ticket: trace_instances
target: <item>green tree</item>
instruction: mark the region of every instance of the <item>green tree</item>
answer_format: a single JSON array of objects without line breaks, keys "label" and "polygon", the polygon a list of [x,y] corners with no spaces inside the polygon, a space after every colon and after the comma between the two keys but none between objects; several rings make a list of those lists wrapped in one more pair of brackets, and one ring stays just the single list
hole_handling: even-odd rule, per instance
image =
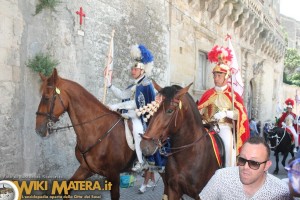
[{"label": "green tree", "polygon": [[300,56],[297,50],[295,49],[288,48],[285,54],[284,63],[285,68],[284,71],[288,74],[294,73],[295,69],[298,67],[300,67]]},{"label": "green tree", "polygon": [[300,73],[298,72],[297,72],[293,74],[292,73],[289,79],[293,85],[295,85],[300,86]]}]

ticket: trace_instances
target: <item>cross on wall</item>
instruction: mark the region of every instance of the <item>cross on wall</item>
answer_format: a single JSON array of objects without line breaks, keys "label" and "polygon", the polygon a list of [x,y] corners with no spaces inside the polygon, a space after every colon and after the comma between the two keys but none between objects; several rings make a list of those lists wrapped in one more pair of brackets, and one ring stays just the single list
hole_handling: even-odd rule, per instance
[{"label": "cross on wall", "polygon": [[82,7],[81,6],[79,11],[76,11],[76,14],[79,15],[80,19],[79,22],[81,27],[83,21],[83,17],[85,17],[86,16],[84,12],[83,11]]}]

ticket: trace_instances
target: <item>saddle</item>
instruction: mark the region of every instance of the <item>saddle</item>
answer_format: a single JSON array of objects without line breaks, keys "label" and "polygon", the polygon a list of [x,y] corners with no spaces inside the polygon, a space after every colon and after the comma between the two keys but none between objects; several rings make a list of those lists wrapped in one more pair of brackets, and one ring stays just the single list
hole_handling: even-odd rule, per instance
[{"label": "saddle", "polygon": [[128,120],[130,119],[124,118],[125,129],[125,133],[126,139],[128,145],[132,151],[135,151],[134,140],[132,130],[132,123],[129,123],[128,125]]},{"label": "saddle", "polygon": [[213,123],[208,123],[210,124],[204,124],[205,129],[207,130],[208,134],[209,135],[213,146],[214,152],[220,168],[223,168],[225,164],[225,147],[223,141],[219,135],[216,131],[215,127],[216,125],[218,129],[218,125]]}]

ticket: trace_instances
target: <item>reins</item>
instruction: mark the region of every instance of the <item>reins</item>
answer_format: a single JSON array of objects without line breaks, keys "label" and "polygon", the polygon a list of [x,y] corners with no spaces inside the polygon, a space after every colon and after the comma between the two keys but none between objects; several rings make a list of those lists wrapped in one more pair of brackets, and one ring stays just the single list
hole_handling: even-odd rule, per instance
[{"label": "reins", "polygon": [[[274,146],[271,146],[269,147],[274,149],[279,146],[283,139],[284,139],[286,133],[286,129],[285,127],[284,132],[283,136],[282,136],[280,141],[273,147]],[[276,138],[276,139],[280,138],[276,132],[276,135],[275,135],[271,137],[268,138]]]},{"label": "reins", "polygon": [[116,125],[121,121],[122,117],[120,117],[117,122],[115,122],[113,126],[107,131],[98,139],[97,140],[94,144],[89,147],[83,152],[78,148],[81,154],[83,155],[87,153],[89,151],[95,146],[101,142],[105,137],[109,135],[109,134]]},{"label": "reins", "polygon": [[103,117],[108,115],[112,115],[114,113],[104,113],[104,114],[97,117],[93,119],[80,123],[72,125],[65,126],[54,128],[49,129],[52,131],[50,132],[55,131],[57,132],[59,130],[66,129],[70,129],[70,128],[82,125],[89,123],[90,123],[99,119]]},{"label": "reins", "polygon": [[193,146],[198,142],[204,138],[204,137],[208,135],[208,132],[207,132],[195,141],[189,144],[178,147],[171,148],[171,147],[167,149],[172,150],[178,150],[173,152],[167,153],[160,153],[163,155],[167,157],[168,157],[172,155],[180,152],[188,148]]},{"label": "reins", "polygon": [[[180,152],[188,148],[193,146],[200,141],[206,136],[207,136],[208,132],[207,132],[204,134],[199,138],[193,142],[189,144],[178,147],[171,147],[165,149],[170,150],[176,150],[173,152],[167,153],[161,152],[161,154],[167,157]],[[175,99],[170,102],[176,104],[175,106],[175,110],[170,119],[167,125],[167,129],[168,129],[175,115],[175,128],[177,123],[176,123],[178,115],[179,109],[180,109],[182,108],[182,104],[181,99]],[[160,139],[156,139],[152,138],[145,136],[141,136],[145,139],[148,140],[152,140],[153,143],[158,146],[158,147],[160,150],[163,145]],[[165,112],[164,102],[163,104],[163,111],[165,114],[166,110]],[[156,143],[155,139],[156,140],[158,141]]]}]

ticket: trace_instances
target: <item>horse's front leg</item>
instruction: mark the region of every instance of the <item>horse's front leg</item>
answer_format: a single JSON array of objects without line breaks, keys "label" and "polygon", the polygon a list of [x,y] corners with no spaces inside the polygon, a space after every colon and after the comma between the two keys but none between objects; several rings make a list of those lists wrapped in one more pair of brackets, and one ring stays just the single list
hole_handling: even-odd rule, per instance
[{"label": "horse's front leg", "polygon": [[168,183],[168,187],[167,192],[168,190],[168,199],[171,200],[180,200],[183,194],[182,193],[179,188],[178,184],[173,181],[172,181],[171,185],[169,181]]},{"label": "horse's front leg", "polygon": [[[94,174],[92,173],[88,170],[84,168],[81,165],[76,171],[74,174],[67,182],[68,184],[71,181],[79,181],[84,180],[88,178]],[[68,191],[69,196],[72,190],[68,190]],[[67,200],[70,198],[64,198],[63,199]],[[67,195],[66,193],[64,196]]]},{"label": "horse's front leg", "polygon": [[276,175],[277,173],[278,175],[279,168],[278,164],[279,160],[279,157],[278,152],[275,152],[276,162],[276,166],[274,172],[272,173]]},{"label": "horse's front leg", "polygon": [[107,179],[111,184],[111,191],[110,189],[111,200],[119,200],[120,196],[120,172],[111,172],[109,177],[107,177]]},{"label": "horse's front leg", "polygon": [[285,166],[286,159],[288,156],[289,152],[285,152],[283,156],[282,162],[281,162],[283,166],[284,168]]},{"label": "horse's front leg", "polygon": [[164,187],[164,192],[162,198],[162,200],[168,200],[168,195],[167,197],[168,191],[168,190],[166,178],[165,173],[159,173],[163,181]]},{"label": "horse's front leg", "polygon": [[294,151],[293,150],[295,146],[293,145],[292,145],[289,152],[291,153],[292,158],[294,158]]}]

